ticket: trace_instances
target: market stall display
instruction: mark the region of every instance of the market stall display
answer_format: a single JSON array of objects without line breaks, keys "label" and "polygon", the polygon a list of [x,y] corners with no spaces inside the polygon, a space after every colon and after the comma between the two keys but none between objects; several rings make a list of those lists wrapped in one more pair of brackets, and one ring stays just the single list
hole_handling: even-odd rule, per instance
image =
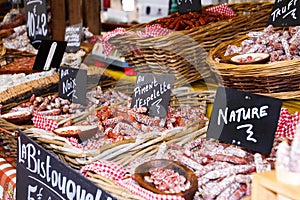
[{"label": "market stall display", "polygon": [[[201,15],[190,13],[183,15],[176,14],[127,29],[119,29],[103,37],[106,54],[114,47],[121,51],[130,65],[138,72],[165,73],[175,74],[175,85],[172,89],[166,118],[150,117],[146,107],[130,108],[134,86],[133,81],[115,80],[104,69],[83,64],[83,60],[88,56],[89,51],[80,51],[64,55],[61,64],[66,68],[87,70],[87,83],[86,106],[59,97],[57,90],[60,75],[55,69],[49,71],[35,72],[30,71],[34,61],[36,52],[32,51],[26,37],[24,26],[9,30],[12,35],[4,37],[1,49],[1,66],[0,70],[2,83],[0,89],[0,146],[5,145],[5,156],[0,154],[0,165],[3,158],[14,166],[17,153],[17,139],[18,133],[53,156],[69,170],[80,174],[104,191],[118,199],[160,199],[164,200],[205,199],[235,199],[250,198],[254,189],[256,194],[263,187],[256,175],[272,174],[277,162],[288,157],[290,153],[282,150],[293,148],[292,169],[298,169],[298,137],[295,133],[296,126],[299,122],[299,112],[290,114],[285,107],[281,110],[271,154],[265,155],[237,146],[206,138],[209,120],[208,115],[207,104],[214,101],[215,91],[191,89],[188,85],[203,78],[211,78],[210,66],[223,85],[233,88],[241,83],[233,78],[246,76],[255,86],[241,82],[242,90],[288,99],[298,97],[298,52],[299,27],[290,28],[284,32],[269,28],[262,31],[273,3],[243,3],[232,5],[222,5],[207,8]],[[49,156],[45,160],[37,153],[34,157],[41,168],[36,174],[43,178],[43,168]],[[63,172],[48,166],[52,176],[59,176],[64,180]],[[77,184],[78,191],[75,195],[89,196],[81,186]],[[26,141],[22,150],[21,159],[28,159],[26,147]],[[205,61],[207,51],[215,47],[208,59],[209,67]],[[263,83],[256,83],[258,73],[265,73],[262,77]],[[14,188],[10,186],[5,192],[12,198]],[[282,82],[275,80],[279,76],[288,80],[279,88]],[[259,58],[268,63],[250,64],[244,62],[257,62]],[[227,74],[232,85],[221,81]],[[248,55],[231,61],[237,53]],[[259,85],[267,88],[268,92],[256,90]],[[256,50],[262,50],[267,56],[247,53],[257,53]],[[99,37],[89,37],[91,46]],[[243,35],[249,31],[251,39],[237,36]],[[279,72],[278,63],[287,67]],[[75,185],[68,179],[69,189]],[[275,66],[264,72],[265,66]],[[244,75],[233,74],[236,70]],[[51,184],[55,186],[56,182],[53,178]],[[250,46],[260,41],[260,45]],[[243,46],[229,46],[225,44]]]}]

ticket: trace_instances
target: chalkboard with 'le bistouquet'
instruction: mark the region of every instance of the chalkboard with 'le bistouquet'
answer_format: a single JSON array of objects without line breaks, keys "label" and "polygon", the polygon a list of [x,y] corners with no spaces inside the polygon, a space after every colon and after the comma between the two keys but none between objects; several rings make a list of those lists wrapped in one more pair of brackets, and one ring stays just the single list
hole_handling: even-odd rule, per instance
[{"label": "chalkboard with 'le bistouquet'", "polygon": [[300,25],[300,2],[296,0],[275,0],[275,4],[274,5],[268,21],[268,25],[273,25],[274,27],[278,27],[287,26],[285,27],[292,26],[296,26]]},{"label": "chalkboard with 'le bistouquet'", "polygon": [[19,131],[18,142],[17,171],[17,176],[16,199],[21,200],[25,199],[30,200],[55,200],[78,199],[107,200],[115,200],[115,198],[80,174],[68,166],[64,164],[54,156],[54,155],[47,151],[27,136],[21,131]]},{"label": "chalkboard with 'le bistouquet'", "polygon": [[166,117],[167,114],[171,91],[174,81],[174,75],[166,74],[160,74],[142,73],[138,73],[136,80],[136,84],[134,90],[131,105],[132,108],[136,108],[145,107],[148,109],[148,114],[151,118],[156,116],[162,118]]},{"label": "chalkboard with 'le bistouquet'", "polygon": [[177,5],[179,13],[181,14],[189,12],[201,12],[201,0],[177,0]]},{"label": "chalkboard with 'le bistouquet'", "polygon": [[247,148],[248,149],[268,155],[273,147],[274,137],[276,131],[281,108],[282,102],[281,100],[275,98],[249,93],[228,88],[218,87],[209,124],[207,134],[207,138],[212,138],[231,144]]},{"label": "chalkboard with 'le bistouquet'", "polygon": [[59,92],[59,97],[66,99],[72,102],[77,103],[84,105],[86,105],[86,101],[87,81],[87,70],[83,69],[77,69],[69,67],[65,67],[61,66],[59,72],[59,86],[58,90]]},{"label": "chalkboard with 'le bistouquet'", "polygon": [[26,15],[27,34],[29,39],[30,39],[30,42],[35,49],[38,49],[40,45],[42,40],[46,40],[49,39],[48,23],[47,18],[47,1],[45,0],[25,0],[24,3],[24,7]]}]

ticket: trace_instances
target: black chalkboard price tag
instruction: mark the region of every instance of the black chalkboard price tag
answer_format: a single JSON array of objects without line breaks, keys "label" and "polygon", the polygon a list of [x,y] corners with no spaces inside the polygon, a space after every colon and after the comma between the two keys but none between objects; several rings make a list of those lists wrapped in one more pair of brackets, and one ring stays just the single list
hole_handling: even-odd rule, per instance
[{"label": "black chalkboard price tag", "polygon": [[113,200],[117,199],[113,197],[101,188],[96,185],[74,170],[67,166],[39,145],[29,138],[21,131],[19,131],[18,142],[17,169],[17,176],[16,199],[21,200],[25,199],[30,200],[55,200],[78,199],[108,200]]},{"label": "black chalkboard price tag", "polygon": [[274,5],[268,21],[268,25],[273,25],[274,27],[287,26],[296,26],[300,25],[300,2],[296,0],[275,0],[275,4]]},{"label": "black chalkboard price tag", "polygon": [[68,26],[66,27],[65,34],[65,41],[67,41],[66,53],[67,52],[71,52],[69,53],[78,52],[76,51],[80,50],[81,39],[82,25],[83,24],[75,24],[77,25]]},{"label": "black chalkboard price tag", "polygon": [[281,108],[282,102],[281,100],[275,98],[249,93],[228,88],[219,87],[217,91],[207,133],[207,137],[216,139],[228,143],[247,148],[247,149],[262,153],[266,155],[270,153],[273,143]]},{"label": "black chalkboard price tag", "polygon": [[27,25],[27,31],[28,39],[29,37],[31,43],[35,49],[38,49],[40,45],[42,40],[46,40],[49,39],[48,25],[47,18],[47,5],[46,0],[25,0],[24,2],[24,6],[26,15]]},{"label": "black chalkboard price tag", "polygon": [[161,74],[141,73],[137,73],[136,83],[133,94],[131,106],[133,108],[146,107],[148,110],[148,115],[152,117],[157,116],[162,118],[166,117],[167,112],[170,99],[171,90],[173,86],[174,80],[174,76],[169,74]]},{"label": "black chalkboard price tag", "polygon": [[54,68],[58,69],[60,65],[66,48],[67,42],[63,41],[43,40],[42,40],[33,67],[34,70],[48,71],[52,68]]},{"label": "black chalkboard price tag", "polygon": [[75,103],[79,103],[83,105],[86,105],[86,100],[87,80],[87,70],[81,69],[77,69],[69,67],[60,67],[59,78],[59,89],[58,87],[59,93],[59,97],[63,98]]},{"label": "black chalkboard price tag", "polygon": [[200,12],[201,10],[201,0],[177,0],[177,4],[179,13],[181,14],[189,12],[195,12],[193,11]]}]

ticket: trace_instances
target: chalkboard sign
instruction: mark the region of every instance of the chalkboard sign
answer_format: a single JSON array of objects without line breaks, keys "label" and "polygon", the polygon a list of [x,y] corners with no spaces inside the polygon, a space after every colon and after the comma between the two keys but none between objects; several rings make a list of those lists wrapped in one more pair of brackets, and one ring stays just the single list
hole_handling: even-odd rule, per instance
[{"label": "chalkboard sign", "polygon": [[30,139],[21,131],[19,131],[18,144],[17,169],[17,176],[16,199],[20,200],[24,199],[31,200],[38,199],[53,200],[80,199],[87,199],[100,200],[104,199],[108,200],[112,200],[116,199],[77,172],[65,165],[59,160],[40,146]]},{"label": "chalkboard sign", "polygon": [[168,110],[168,106],[170,99],[171,90],[174,82],[174,75],[163,74],[139,73],[138,74],[136,79],[136,83],[133,94],[131,106],[133,108],[146,107],[148,110],[148,115],[152,117],[157,116],[162,118],[166,116]]},{"label": "chalkboard sign", "polygon": [[24,2],[24,6],[26,15],[27,25],[27,31],[28,39],[29,37],[31,43],[35,49],[38,49],[40,45],[42,40],[50,39],[49,38],[48,28],[47,13],[47,5],[46,0],[25,0]]},{"label": "chalkboard sign", "polygon": [[87,70],[71,68],[72,67],[60,67],[59,78],[59,97],[64,98],[62,99],[67,99],[72,102],[77,103],[84,105],[86,104],[86,100],[87,80]]},{"label": "chalkboard sign", "polygon": [[66,53],[67,52],[71,52],[69,53],[78,52],[76,51],[80,50],[81,38],[82,28],[82,24],[77,24],[75,25],[66,27],[65,36],[65,41],[67,41]]},{"label": "chalkboard sign", "polygon": [[220,87],[217,90],[212,113],[209,124],[207,133],[207,137],[217,139],[224,142],[244,147],[251,150],[266,154],[270,153],[273,143],[282,104],[281,100],[275,98],[254,94],[244,92],[237,90]]},{"label": "chalkboard sign", "polygon": [[275,0],[275,4],[274,5],[268,21],[268,24],[270,24],[274,26],[274,27],[279,26],[295,26],[300,25],[300,2],[296,0]]},{"label": "chalkboard sign", "polygon": [[200,12],[201,10],[201,0],[177,0],[177,4],[179,13],[184,14],[182,13],[192,12],[197,11],[195,12]]},{"label": "chalkboard sign", "polygon": [[33,67],[34,70],[38,70],[47,71],[51,69],[52,68],[56,68],[58,69],[60,65],[66,48],[67,42],[63,41],[43,40],[42,40]]}]

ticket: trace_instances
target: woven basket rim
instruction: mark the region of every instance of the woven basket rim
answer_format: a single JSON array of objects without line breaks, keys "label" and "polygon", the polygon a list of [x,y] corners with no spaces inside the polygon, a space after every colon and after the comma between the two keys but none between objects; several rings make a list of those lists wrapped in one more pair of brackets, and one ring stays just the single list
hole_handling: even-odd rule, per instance
[{"label": "woven basket rim", "polygon": [[274,62],[270,62],[263,64],[248,64],[240,65],[228,63],[222,63],[215,61],[216,55],[218,53],[220,53],[220,49],[232,44],[236,42],[240,42],[249,37],[245,35],[229,41],[225,42],[210,50],[206,60],[213,72],[226,76],[236,75],[244,77],[261,76],[267,76],[271,77],[271,76],[294,75],[300,73],[300,58],[292,60],[278,61]]},{"label": "woven basket rim", "polygon": [[[243,12],[232,18],[228,19],[226,19],[211,23],[201,26],[186,30],[174,31],[167,35],[168,38],[176,37],[184,35],[188,35],[191,36],[196,35],[200,32],[204,32],[205,34],[205,30],[214,28],[215,27],[216,29],[220,29],[224,26],[228,26],[228,24],[235,23],[237,21],[233,19],[239,18],[241,19],[246,18],[244,14],[245,10],[243,10]],[[113,39],[118,39],[118,38],[124,42],[125,43],[129,41],[123,39],[134,39],[138,41],[147,42],[154,40],[157,41],[166,39],[166,36],[159,36],[151,38],[141,38],[139,37],[135,34],[126,34],[122,35],[117,35],[111,38],[110,39],[111,42]],[[251,12],[251,8],[255,7],[255,5],[258,6],[268,6],[273,7],[271,6],[275,3],[270,1],[271,2],[246,2],[240,3],[228,4],[229,7],[239,7],[243,8],[246,7],[250,8],[246,11]],[[132,26],[127,29],[129,31],[145,28],[148,25],[152,25],[156,23],[157,23],[155,19],[151,21],[146,23],[138,24]],[[204,7],[204,8],[208,8],[213,6],[215,5],[209,5]],[[261,8],[260,12],[265,14],[264,9]]]}]

